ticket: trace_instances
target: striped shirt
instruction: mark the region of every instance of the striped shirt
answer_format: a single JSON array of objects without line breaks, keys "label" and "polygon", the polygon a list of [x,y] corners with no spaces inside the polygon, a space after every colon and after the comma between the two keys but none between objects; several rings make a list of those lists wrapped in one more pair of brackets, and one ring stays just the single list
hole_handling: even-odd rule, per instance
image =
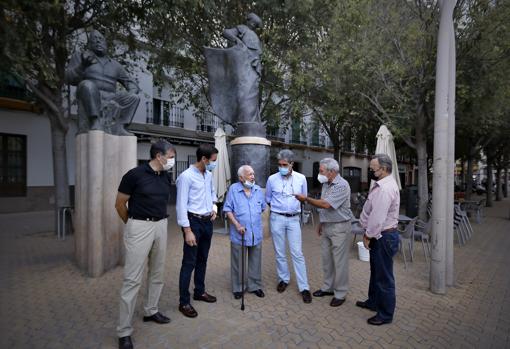
[{"label": "striped shirt", "polygon": [[347,181],[338,174],[331,183],[326,182],[322,186],[321,199],[329,203],[331,207],[327,209],[318,209],[320,221],[322,223],[334,223],[350,221],[352,218],[352,213],[350,207],[350,198],[351,190]]}]

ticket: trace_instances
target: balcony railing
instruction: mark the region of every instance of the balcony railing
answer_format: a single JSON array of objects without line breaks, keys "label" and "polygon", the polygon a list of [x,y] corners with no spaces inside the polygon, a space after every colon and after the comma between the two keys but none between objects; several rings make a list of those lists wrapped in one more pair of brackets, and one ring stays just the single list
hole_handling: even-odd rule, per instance
[{"label": "balcony railing", "polygon": [[206,112],[200,111],[202,112],[197,112],[195,115],[197,120],[197,124],[196,129],[198,131],[212,133],[214,133],[216,130],[220,125],[220,123],[218,117],[214,114],[210,112]]},{"label": "balcony railing", "polygon": [[147,105],[147,115],[146,122],[152,124],[172,127],[183,128],[184,126],[184,111],[182,108],[175,106],[170,107],[168,103],[170,102],[163,101],[159,106],[159,110],[155,110],[153,111],[151,107]]}]

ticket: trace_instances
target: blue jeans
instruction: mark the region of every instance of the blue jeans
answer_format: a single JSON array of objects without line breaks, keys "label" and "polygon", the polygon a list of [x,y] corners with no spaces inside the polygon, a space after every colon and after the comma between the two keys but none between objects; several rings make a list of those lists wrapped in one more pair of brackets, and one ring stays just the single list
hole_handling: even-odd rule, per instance
[{"label": "blue jeans", "polygon": [[376,309],[378,318],[384,321],[392,321],[396,304],[395,287],[395,281],[393,273],[393,256],[398,252],[399,236],[397,231],[387,233],[384,233],[379,240],[371,239],[369,244],[370,250],[370,270],[371,270],[367,305]]},{"label": "blue jeans", "polygon": [[184,240],[183,249],[183,256],[179,279],[179,304],[184,305],[190,304],[190,296],[189,287],[191,280],[191,276],[194,270],[194,295],[199,296],[205,292],[205,277],[208,257],[213,231],[213,223],[209,220],[204,220],[189,215],[190,227],[194,234],[197,242],[197,246],[189,246]]},{"label": "blue jeans", "polygon": [[289,284],[290,278],[290,274],[287,262],[286,253],[286,240],[288,240],[289,247],[297,280],[298,288],[300,292],[304,290],[309,290],[305,261],[302,249],[301,229],[300,224],[299,215],[292,217],[287,217],[271,212],[270,219],[271,232],[275,251],[277,271],[279,281],[283,281]]}]

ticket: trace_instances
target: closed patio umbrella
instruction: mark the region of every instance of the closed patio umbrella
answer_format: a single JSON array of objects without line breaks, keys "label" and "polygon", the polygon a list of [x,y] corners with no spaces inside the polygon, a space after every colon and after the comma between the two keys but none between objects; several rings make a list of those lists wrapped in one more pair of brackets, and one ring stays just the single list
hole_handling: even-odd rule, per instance
[{"label": "closed patio umbrella", "polygon": [[398,165],[396,157],[395,147],[392,134],[384,124],[379,129],[376,136],[377,137],[376,154],[386,154],[391,158],[392,162],[392,174],[399,188],[402,189],[399,174]]},{"label": "closed patio umbrella", "polygon": [[213,183],[217,194],[218,202],[223,202],[225,198],[228,188],[230,184],[231,176],[229,160],[226,142],[226,135],[222,128],[218,128],[215,133],[215,146],[218,150],[217,163],[216,169],[212,171],[213,179]]}]

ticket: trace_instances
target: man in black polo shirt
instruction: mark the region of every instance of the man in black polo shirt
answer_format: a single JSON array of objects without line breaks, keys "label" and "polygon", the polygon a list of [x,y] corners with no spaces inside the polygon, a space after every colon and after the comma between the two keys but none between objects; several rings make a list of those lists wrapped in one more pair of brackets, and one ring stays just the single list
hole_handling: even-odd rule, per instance
[{"label": "man in black polo shirt", "polygon": [[151,145],[150,153],[151,160],[127,172],[123,177],[118,189],[115,207],[120,217],[126,224],[124,232],[124,242],[126,251],[123,283],[120,296],[120,306],[119,325],[117,329],[119,340],[119,348],[133,348],[131,337],[133,329],[131,324],[137,296],[141,283],[146,259],[149,258],[148,287],[144,307],[144,322],[153,321],[160,324],[169,323],[170,319],[158,311],[158,302],[163,286],[167,239],[167,204],[170,191],[170,177],[167,171],[171,169],[175,162],[175,148],[167,141],[161,140]]}]

